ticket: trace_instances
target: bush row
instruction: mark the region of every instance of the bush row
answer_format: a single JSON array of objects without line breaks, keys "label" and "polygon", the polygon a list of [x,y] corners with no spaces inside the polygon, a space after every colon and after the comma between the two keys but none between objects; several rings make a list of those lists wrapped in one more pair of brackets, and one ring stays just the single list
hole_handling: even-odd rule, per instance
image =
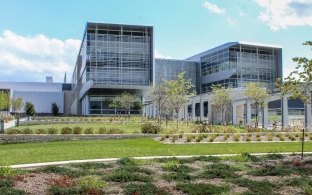
[{"label": "bush row", "polygon": [[82,127],[76,126],[71,128],[71,127],[66,126],[66,127],[61,128],[60,131],[56,128],[53,127],[46,129],[39,128],[35,130],[31,130],[30,128],[18,129],[12,128],[14,129],[9,129],[4,132],[7,134],[59,134],[57,133],[64,134],[124,134],[124,131],[118,128],[112,128],[114,127],[109,128],[101,127],[99,129],[95,130],[93,128],[89,128],[83,129]]}]

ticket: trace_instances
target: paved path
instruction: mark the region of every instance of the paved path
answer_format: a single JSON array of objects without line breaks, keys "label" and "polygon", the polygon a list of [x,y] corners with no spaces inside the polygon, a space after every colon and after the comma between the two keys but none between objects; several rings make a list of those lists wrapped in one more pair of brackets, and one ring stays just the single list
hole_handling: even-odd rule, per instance
[{"label": "paved path", "polygon": [[[49,162],[37,163],[27,164],[11,165],[12,168],[33,168],[45,166],[56,165],[64,165],[73,163],[77,163],[96,162],[110,162],[119,160],[121,158],[106,158],[104,159],[96,159],[76,160],[65,161]],[[214,156],[218,157],[233,156],[242,155],[240,154],[219,154],[215,155],[199,155],[179,156],[158,156],[138,157],[131,157],[135,159],[145,160],[150,159],[169,158],[175,157],[178,158],[187,158],[203,156]],[[297,153],[291,152],[287,152],[285,153],[273,153],[275,154],[282,154],[286,155],[295,154],[302,154],[298,152]],[[253,155],[263,155],[272,154],[272,153],[250,153]],[[304,152],[304,154],[312,154],[312,152]]]},{"label": "paved path", "polygon": [[[9,129],[7,128],[15,127],[16,120],[12,120],[12,121],[7,122],[9,123],[4,123],[4,129]],[[21,118],[20,121],[24,121],[27,119],[25,118]]]}]

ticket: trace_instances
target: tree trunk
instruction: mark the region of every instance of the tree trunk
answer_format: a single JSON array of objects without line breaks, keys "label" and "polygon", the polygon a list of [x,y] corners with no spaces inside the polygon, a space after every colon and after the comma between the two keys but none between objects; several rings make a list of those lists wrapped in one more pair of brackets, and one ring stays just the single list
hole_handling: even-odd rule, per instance
[{"label": "tree trunk", "polygon": [[259,109],[257,104],[256,106],[256,110],[255,123],[255,128],[258,128],[258,115]]}]

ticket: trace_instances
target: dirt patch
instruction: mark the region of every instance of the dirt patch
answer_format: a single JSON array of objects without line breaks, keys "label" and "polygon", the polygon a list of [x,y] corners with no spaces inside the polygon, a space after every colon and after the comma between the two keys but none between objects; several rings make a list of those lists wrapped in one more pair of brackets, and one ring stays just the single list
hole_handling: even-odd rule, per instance
[{"label": "dirt patch", "polygon": [[15,179],[14,188],[17,189],[26,191],[27,193],[34,194],[38,194],[43,195],[47,194],[46,191],[50,186],[53,180],[59,180],[63,178],[63,176],[55,174],[36,173],[30,174],[29,174],[21,176]]}]

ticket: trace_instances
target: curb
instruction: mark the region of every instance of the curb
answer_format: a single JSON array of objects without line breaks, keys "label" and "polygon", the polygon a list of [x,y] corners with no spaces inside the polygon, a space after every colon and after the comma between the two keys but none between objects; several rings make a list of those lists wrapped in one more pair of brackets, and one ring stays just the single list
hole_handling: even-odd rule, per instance
[{"label": "curb", "polygon": [[[47,166],[58,165],[63,165],[75,163],[79,163],[96,162],[112,162],[118,160],[122,158],[105,158],[103,159],[96,159],[76,160],[63,161],[49,162],[37,163],[25,164],[11,165],[10,167],[14,169],[25,168],[34,168]],[[197,155],[169,156],[157,156],[137,157],[131,157],[131,158],[139,160],[159,159],[160,158],[174,158],[172,157],[184,159],[185,158],[189,158],[203,156],[213,156],[218,157],[237,156],[242,154],[213,154],[211,155]],[[251,153],[251,155],[262,156],[262,155],[273,154],[283,154],[281,155],[301,154],[301,152],[286,152],[282,153]],[[312,152],[304,152],[304,154],[312,154]]]}]

